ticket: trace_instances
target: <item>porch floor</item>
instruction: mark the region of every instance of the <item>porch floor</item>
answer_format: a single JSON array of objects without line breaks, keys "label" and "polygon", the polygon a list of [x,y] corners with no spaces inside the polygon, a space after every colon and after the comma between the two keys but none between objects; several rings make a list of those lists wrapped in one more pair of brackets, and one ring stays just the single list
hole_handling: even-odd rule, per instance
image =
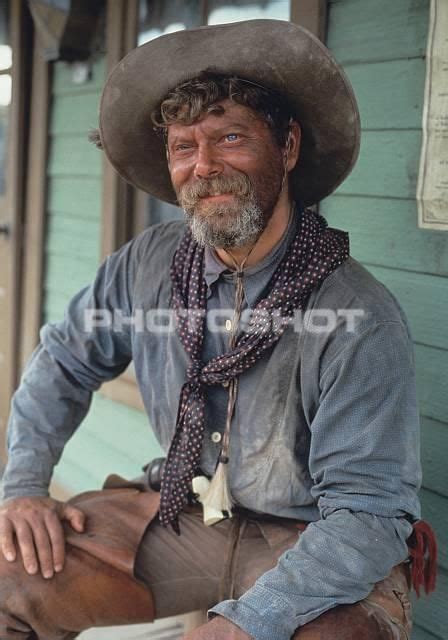
[{"label": "porch floor", "polygon": [[78,640],[180,640],[187,633],[206,621],[206,611],[196,611],[184,615],[180,615],[175,617],[162,619],[150,624],[142,624],[110,627],[94,628],[83,633],[78,636]]},{"label": "porch floor", "polygon": [[184,625],[173,620],[172,619],[171,624],[167,625],[166,621],[160,621],[150,624],[142,624],[125,626],[96,628],[88,630],[78,636],[78,640],[180,640],[184,634]]}]

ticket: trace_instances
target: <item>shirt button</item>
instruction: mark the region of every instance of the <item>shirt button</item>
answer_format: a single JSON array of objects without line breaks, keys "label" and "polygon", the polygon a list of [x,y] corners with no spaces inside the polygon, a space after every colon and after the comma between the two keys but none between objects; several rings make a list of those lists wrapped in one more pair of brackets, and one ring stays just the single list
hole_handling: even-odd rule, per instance
[{"label": "shirt button", "polygon": [[230,332],[232,329],[232,321],[229,319],[227,319],[225,323],[225,327],[228,332]]},{"label": "shirt button", "polygon": [[217,444],[221,442],[222,438],[222,436],[220,432],[213,432],[211,435],[211,439],[213,443]]}]

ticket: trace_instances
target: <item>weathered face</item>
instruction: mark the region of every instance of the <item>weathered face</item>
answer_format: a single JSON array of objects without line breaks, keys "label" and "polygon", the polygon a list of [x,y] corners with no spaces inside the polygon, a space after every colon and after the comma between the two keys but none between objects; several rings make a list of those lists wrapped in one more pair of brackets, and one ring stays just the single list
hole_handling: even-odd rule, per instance
[{"label": "weathered face", "polygon": [[200,120],[190,125],[176,124],[168,126],[168,160],[171,179],[180,204],[184,209],[194,235],[199,242],[217,247],[243,246],[255,241],[263,231],[272,214],[281,190],[285,171],[283,150],[278,146],[266,122],[252,110],[228,100],[219,103],[224,109],[223,113],[208,113]]}]

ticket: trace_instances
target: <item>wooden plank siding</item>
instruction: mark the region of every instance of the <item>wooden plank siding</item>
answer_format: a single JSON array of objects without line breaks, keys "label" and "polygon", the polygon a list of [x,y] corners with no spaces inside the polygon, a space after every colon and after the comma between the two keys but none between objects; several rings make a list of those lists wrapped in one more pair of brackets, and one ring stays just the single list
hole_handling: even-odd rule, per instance
[{"label": "wooden plank siding", "polygon": [[326,214],[334,227],[343,226],[351,230],[350,239],[351,249],[354,254],[361,257],[365,263],[415,273],[423,273],[446,277],[448,273],[448,245],[445,234],[436,231],[419,229],[417,222],[417,210],[415,201],[406,199],[386,198],[378,198],[359,196],[354,198],[337,195],[326,200],[324,206]]},{"label": "wooden plank siding", "polygon": [[[423,416],[421,425],[422,429],[422,438],[423,444],[421,456],[425,486],[430,487],[433,492],[437,493],[448,499],[448,473],[447,469],[448,431],[446,424]],[[448,535],[445,533],[445,541]]]},{"label": "wooden plank siding", "polygon": [[377,0],[365,2],[364,0],[329,0],[327,44],[335,53],[338,60],[346,66],[352,63],[369,64],[373,62],[425,57],[428,20],[428,0]]},{"label": "wooden plank siding", "polygon": [[[48,191],[47,208],[47,229],[45,247],[44,320],[54,322],[61,320],[68,302],[77,291],[91,282],[100,263],[102,230],[101,225],[103,155],[87,141],[87,131],[97,125],[98,102],[106,71],[105,59],[103,58],[94,63],[91,77],[86,84],[73,84],[71,67],[64,63],[55,63],[51,94],[49,157],[47,168]],[[161,452],[151,431],[145,414],[95,394],[90,412],[79,430],[68,444],[54,475],[54,490],[68,495],[100,486],[108,473],[115,472],[127,477],[139,475],[143,464]]]},{"label": "wooden plank siding", "polygon": [[82,428],[70,441],[65,450],[63,460],[56,468],[54,477],[58,485],[68,486],[71,492],[78,492],[101,486],[104,479],[113,472],[128,478],[136,477],[142,473],[141,468],[146,461],[163,454],[152,432],[148,426],[148,420],[145,414],[129,407],[111,401],[96,394],[87,418],[83,421]]},{"label": "wooden plank siding", "polygon": [[433,640],[445,638],[448,625],[448,552],[446,543],[448,526],[448,475],[446,461],[448,450],[448,338],[445,327],[448,314],[448,233],[418,229],[415,195],[422,135],[421,128],[425,74],[425,58],[430,0],[376,0],[372,3],[361,0],[329,0],[327,43],[343,66],[354,87],[359,102],[363,132],[360,157],[353,173],[337,192],[321,204],[321,209],[331,225],[349,230],[352,254],[392,291],[407,314],[415,345],[418,390],[422,417],[422,462],[423,468],[422,513],[433,525],[439,540],[439,579],[436,593],[415,603],[415,623],[412,640]]},{"label": "wooden plank siding", "polygon": [[80,85],[73,84],[71,67],[64,63],[55,63],[51,98],[49,156],[47,168],[48,190],[48,203],[47,208],[48,224],[45,251],[46,263],[44,312],[45,320],[58,320],[70,297],[77,291],[91,281],[99,264],[101,187],[101,155],[86,139],[88,129],[94,127],[97,120],[98,97],[104,78],[104,61],[100,60],[93,65],[92,76],[87,83]]},{"label": "wooden plank siding", "polygon": [[413,640],[438,640],[438,636],[433,635],[433,634],[428,632],[420,627],[414,628],[414,629],[412,637]]}]

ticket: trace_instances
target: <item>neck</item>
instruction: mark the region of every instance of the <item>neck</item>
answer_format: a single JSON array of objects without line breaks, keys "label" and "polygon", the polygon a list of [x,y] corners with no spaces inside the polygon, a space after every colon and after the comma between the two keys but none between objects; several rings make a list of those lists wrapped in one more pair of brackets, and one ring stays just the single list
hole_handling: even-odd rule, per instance
[{"label": "neck", "polygon": [[244,267],[254,266],[265,258],[281,239],[287,228],[289,222],[292,203],[286,191],[282,191],[273,213],[264,231],[254,243],[244,246],[232,247],[228,250],[221,248],[216,248],[215,251],[220,260],[227,266],[234,270],[235,263],[239,266],[244,263]]}]

